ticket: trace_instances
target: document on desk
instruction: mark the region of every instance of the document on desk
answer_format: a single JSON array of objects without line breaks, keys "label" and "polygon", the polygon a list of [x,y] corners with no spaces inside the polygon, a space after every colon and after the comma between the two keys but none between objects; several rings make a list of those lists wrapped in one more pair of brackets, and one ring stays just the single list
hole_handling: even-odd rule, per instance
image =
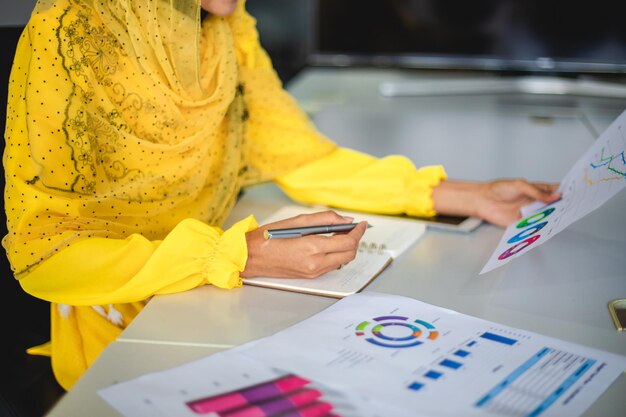
[{"label": "document on desk", "polygon": [[172,369],[150,374],[100,390],[98,394],[124,416],[129,417],[333,417],[426,417],[418,414],[398,410],[374,398],[366,398],[351,390],[345,392],[333,387],[331,383],[322,383],[248,357],[231,349]]},{"label": "document on desk", "polygon": [[523,219],[511,225],[506,229],[500,242],[481,272],[486,273],[507,263],[544,243],[573,223],[602,205],[626,186],[626,110],[600,136],[583,156],[579,159],[562,180],[559,188],[562,198],[551,204],[534,203],[525,209]]},{"label": "document on desk", "polygon": [[[343,215],[348,215],[355,218],[355,221],[367,221],[372,227],[367,229],[363,237],[355,260],[338,270],[329,272],[315,279],[285,278],[258,277],[243,279],[244,284],[305,293],[341,298],[355,293],[361,290],[380,274],[391,262],[395,258],[405,251],[425,233],[427,227],[422,223],[408,220],[368,214],[337,211]],[[316,212],[328,209],[293,205],[284,207],[269,218],[264,220],[265,224],[295,216],[300,214]]]},{"label": "document on desk", "polygon": [[[465,315],[405,297],[367,292],[347,297],[308,319],[273,335],[174,369],[148,375],[101,390],[99,394],[124,415],[138,417],[159,415],[186,416],[211,413],[218,416],[235,416],[236,407],[249,407],[254,398],[248,390],[261,384],[273,383],[286,375],[302,379],[298,390],[309,386],[319,391],[316,401],[329,404],[333,415],[394,417],[409,416],[580,416],[626,368],[626,357],[609,353]],[[209,411],[228,393],[228,411]],[[261,409],[264,415],[277,415]],[[279,398],[286,394],[274,391]],[[288,416],[310,415],[293,413]]]}]

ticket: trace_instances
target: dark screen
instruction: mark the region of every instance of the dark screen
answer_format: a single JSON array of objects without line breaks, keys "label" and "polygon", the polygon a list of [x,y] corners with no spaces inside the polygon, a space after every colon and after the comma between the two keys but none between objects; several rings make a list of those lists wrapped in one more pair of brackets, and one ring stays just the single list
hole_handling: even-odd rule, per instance
[{"label": "dark screen", "polygon": [[626,2],[615,0],[597,0],[592,2],[543,0],[471,0],[318,0],[314,26],[313,51],[314,61],[333,63],[333,57],[342,56],[342,63],[369,64],[383,64],[416,67],[472,68],[606,72],[626,72]]}]

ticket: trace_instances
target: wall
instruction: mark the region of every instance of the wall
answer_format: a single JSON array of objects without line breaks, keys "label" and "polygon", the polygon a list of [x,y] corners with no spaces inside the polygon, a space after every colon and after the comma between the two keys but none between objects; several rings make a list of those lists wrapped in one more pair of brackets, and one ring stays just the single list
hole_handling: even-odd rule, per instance
[{"label": "wall", "polygon": [[9,27],[22,26],[26,23],[37,0],[0,0],[0,27],[4,27],[9,26]]}]

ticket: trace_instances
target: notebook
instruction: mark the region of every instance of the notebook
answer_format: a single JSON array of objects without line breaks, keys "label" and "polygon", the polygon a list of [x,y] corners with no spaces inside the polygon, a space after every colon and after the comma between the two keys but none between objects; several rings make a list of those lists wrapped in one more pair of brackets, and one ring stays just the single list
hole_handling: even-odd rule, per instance
[{"label": "notebook", "polygon": [[[373,227],[367,229],[362,239],[355,259],[340,269],[325,274],[315,279],[257,277],[243,279],[244,284],[273,288],[283,290],[340,298],[356,293],[363,289],[385,269],[393,260],[399,256],[418,240],[426,232],[426,224],[406,219],[338,210],[334,210],[340,214],[353,217],[355,222],[366,221]],[[302,214],[326,210],[326,208],[316,208],[301,206],[285,206],[261,223],[265,224]]]}]

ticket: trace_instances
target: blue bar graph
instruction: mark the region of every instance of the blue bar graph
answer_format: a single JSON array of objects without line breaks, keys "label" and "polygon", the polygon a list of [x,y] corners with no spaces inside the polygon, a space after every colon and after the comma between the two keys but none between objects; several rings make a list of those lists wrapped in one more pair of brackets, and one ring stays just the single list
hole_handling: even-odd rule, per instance
[{"label": "blue bar graph", "polygon": [[508,345],[513,345],[518,342],[517,341],[517,340],[499,335],[489,332],[485,332],[479,337],[496,342],[501,343]]},{"label": "blue bar graph", "polygon": [[469,354],[470,356],[470,352],[469,352],[465,350],[460,349],[455,352],[454,351],[454,355],[458,356],[463,358],[468,356]]},{"label": "blue bar graph", "polygon": [[432,370],[430,370],[423,376],[427,378],[436,380],[443,376],[443,373]]},{"label": "blue bar graph", "polygon": [[439,365],[452,369],[459,369],[461,366],[462,368],[462,363],[457,362],[449,359],[443,359],[439,364]]},{"label": "blue bar graph", "polygon": [[418,391],[424,387],[424,384],[417,382],[412,382],[414,383],[410,384],[408,388],[411,390],[416,391]]}]

